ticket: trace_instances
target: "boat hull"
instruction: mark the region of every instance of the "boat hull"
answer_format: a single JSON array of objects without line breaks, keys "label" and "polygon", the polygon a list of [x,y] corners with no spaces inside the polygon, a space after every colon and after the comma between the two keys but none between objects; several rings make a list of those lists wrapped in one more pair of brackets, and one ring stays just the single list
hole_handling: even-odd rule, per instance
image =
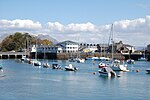
[{"label": "boat hull", "polygon": [[150,69],[145,70],[147,71],[147,74],[150,74]]},{"label": "boat hull", "polygon": [[109,67],[105,67],[103,68],[102,68],[99,70],[98,71],[101,76],[111,77],[116,76],[116,73]]}]

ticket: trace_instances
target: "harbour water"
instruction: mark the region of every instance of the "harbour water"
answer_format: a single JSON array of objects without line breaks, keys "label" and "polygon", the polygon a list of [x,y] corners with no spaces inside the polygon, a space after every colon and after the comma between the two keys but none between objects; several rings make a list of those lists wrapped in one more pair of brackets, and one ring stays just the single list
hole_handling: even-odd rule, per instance
[{"label": "harbour water", "polygon": [[[0,73],[1,74],[0,81],[0,100],[149,100],[150,94],[150,74],[146,74],[146,69],[150,68],[150,62],[142,61],[136,61],[134,65],[129,65],[130,72],[115,72],[121,76],[121,77],[110,78],[99,76],[98,72],[98,61],[96,62],[86,60],[84,64],[80,63],[77,63],[73,62],[73,65],[79,68],[79,71],[75,72],[71,72],[62,70],[56,70],[49,68],[38,68],[34,66],[29,64],[16,62],[16,60],[0,60],[0,62],[3,66],[4,71]],[[55,60],[49,60],[49,64],[56,63],[57,63],[64,67],[70,63],[70,62],[63,60],[53,61]],[[139,71],[141,72],[136,72],[137,69],[141,70]],[[97,72],[94,75],[93,72]]]}]

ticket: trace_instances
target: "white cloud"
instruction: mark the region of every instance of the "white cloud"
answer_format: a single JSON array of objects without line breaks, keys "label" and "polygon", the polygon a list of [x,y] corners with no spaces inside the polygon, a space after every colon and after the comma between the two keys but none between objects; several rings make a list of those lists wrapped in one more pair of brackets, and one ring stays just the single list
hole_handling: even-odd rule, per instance
[{"label": "white cloud", "polygon": [[42,28],[42,25],[38,22],[34,22],[31,20],[23,20],[18,19],[14,20],[10,21],[12,20],[0,20],[0,29],[3,29],[1,28],[6,29],[10,29],[8,28],[14,29],[12,28],[17,29],[35,29],[33,30],[37,29]]},{"label": "white cloud", "polygon": [[66,30],[77,32],[96,32],[97,30],[95,25],[89,22],[88,23],[78,24],[73,24],[75,23],[69,24],[67,25]]},{"label": "white cloud", "polygon": [[49,22],[47,24],[47,28],[51,31],[58,31],[63,32],[64,30],[64,25],[63,25],[58,22],[53,22],[55,23]]},{"label": "white cloud", "polygon": [[[31,20],[22,20],[19,19],[15,20],[0,20],[0,32],[1,34],[6,33],[12,33],[16,31],[26,32],[38,34],[39,33],[49,34],[51,36],[57,39],[58,41],[69,40],[84,42],[91,43],[108,43],[109,36],[110,32],[111,24],[98,26],[99,25],[95,25],[89,22],[85,23],[73,23],[65,25],[60,23],[61,22],[48,22],[47,24],[43,25],[42,26],[39,22],[35,22]],[[147,17],[130,20],[123,20],[114,22],[114,35],[115,41],[119,41],[121,40],[126,43],[133,45],[139,45],[150,44],[150,16],[145,16]]]},{"label": "white cloud", "polygon": [[49,31],[55,32],[53,31],[57,32],[55,31],[64,32],[72,32],[70,33],[75,32],[94,32],[99,31],[97,30],[95,25],[89,22],[80,24],[76,23],[72,23],[67,25],[62,25],[61,23],[57,22],[51,23],[53,22],[48,22],[47,25],[47,29],[48,27]]}]

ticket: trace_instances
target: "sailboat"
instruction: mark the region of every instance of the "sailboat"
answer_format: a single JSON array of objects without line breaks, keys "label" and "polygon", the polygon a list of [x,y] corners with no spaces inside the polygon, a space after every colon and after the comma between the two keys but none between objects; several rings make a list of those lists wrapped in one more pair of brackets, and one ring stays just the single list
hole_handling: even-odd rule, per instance
[{"label": "sailboat", "polygon": [[34,67],[35,66],[39,66],[40,69],[41,67],[41,62],[37,60],[37,40],[36,43],[36,49],[35,56],[35,60],[33,62]]},{"label": "sailboat", "polygon": [[26,46],[25,51],[25,55],[22,55],[21,61],[25,63],[29,63],[30,59],[28,57],[27,59],[27,55],[28,43],[28,38],[26,36],[25,41],[25,48]]},{"label": "sailboat", "polygon": [[145,47],[144,49],[144,53],[143,57],[139,58],[138,61],[147,61],[147,58],[145,56]]},{"label": "sailboat", "polygon": [[131,58],[131,50],[129,53],[129,58],[126,62],[128,63],[126,64],[134,64],[136,62],[132,59]]},{"label": "sailboat", "polygon": [[[43,68],[49,68],[50,66],[48,62],[49,61],[43,63]],[[45,46],[44,48],[44,62],[46,58],[45,51]]]},{"label": "sailboat", "polygon": [[111,35],[112,49],[112,61],[111,68],[115,71],[129,71],[127,69],[127,65],[125,65],[124,60],[122,63],[121,61],[116,59],[115,61],[114,58],[114,54],[113,56],[114,51],[114,47],[113,34],[113,25],[112,23],[111,30],[111,34],[109,35]]},{"label": "sailboat", "polygon": [[99,70],[98,71],[101,76],[112,77],[114,76],[115,78],[116,74],[110,67],[104,67]]},{"label": "sailboat", "polygon": [[[85,61],[85,59],[81,58],[81,56],[79,52],[79,48],[78,46],[77,58],[77,60],[76,58],[77,63],[84,63]],[[79,47],[79,44],[78,45]]]}]

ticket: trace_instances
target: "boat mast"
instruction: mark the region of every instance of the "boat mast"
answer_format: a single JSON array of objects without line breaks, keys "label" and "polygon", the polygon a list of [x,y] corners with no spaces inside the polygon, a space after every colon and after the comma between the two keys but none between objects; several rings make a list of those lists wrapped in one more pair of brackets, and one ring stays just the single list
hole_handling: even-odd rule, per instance
[{"label": "boat mast", "polygon": [[36,44],[35,48],[36,46],[35,58],[37,61],[37,37],[36,39],[36,43],[35,46]]},{"label": "boat mast", "polygon": [[112,52],[111,50],[112,54],[112,61],[114,58],[114,49],[113,45],[114,47],[113,35],[113,25],[112,23],[111,30],[111,36],[112,48]]}]

